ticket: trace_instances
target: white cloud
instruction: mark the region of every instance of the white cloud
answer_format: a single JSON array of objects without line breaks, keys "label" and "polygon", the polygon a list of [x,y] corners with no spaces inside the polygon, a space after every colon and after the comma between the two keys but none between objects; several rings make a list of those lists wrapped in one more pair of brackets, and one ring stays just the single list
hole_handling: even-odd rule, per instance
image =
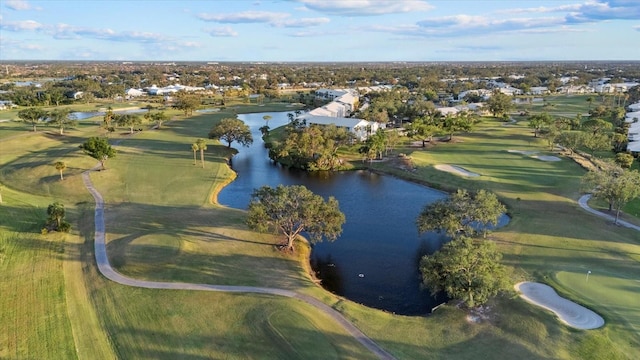
[{"label": "white cloud", "polygon": [[633,29],[637,31],[640,31],[640,25],[636,26],[634,26]]},{"label": "white cloud", "polygon": [[331,36],[343,34],[343,32],[337,31],[299,31],[290,34],[287,36],[296,37],[312,37]]},{"label": "white cloud", "polygon": [[335,15],[346,16],[356,16],[379,15],[397,13],[418,12],[431,10],[434,7],[422,0],[346,0],[338,1],[316,0],[294,0],[303,4],[308,9]]},{"label": "white cloud", "polygon": [[10,9],[18,11],[31,10],[39,10],[42,8],[36,7],[35,7],[30,4],[25,0],[5,0],[5,7],[6,7]]},{"label": "white cloud", "polygon": [[41,45],[37,44],[21,44],[18,46],[22,49],[27,50],[34,50],[41,51],[45,49],[45,47]]},{"label": "white cloud", "polygon": [[186,48],[202,48],[202,44],[198,42],[192,41],[186,41],[184,42],[180,42],[177,44],[181,47]]},{"label": "white cloud", "polygon": [[216,37],[234,37],[238,36],[238,33],[232,29],[233,28],[226,26],[228,27],[219,27],[207,30],[206,32],[211,36]]},{"label": "white cloud", "polygon": [[25,31],[35,31],[43,29],[44,25],[38,22],[32,20],[16,21],[10,22],[6,22],[0,19],[0,29],[16,32]]},{"label": "white cloud", "polygon": [[284,20],[291,15],[287,13],[260,11],[247,11],[228,14],[214,14],[202,13],[198,15],[201,20],[222,23],[272,23]]},{"label": "white cloud", "polygon": [[550,28],[546,28],[528,29],[518,30],[517,32],[521,33],[538,34],[561,33],[580,33],[589,32],[592,30],[574,28],[567,26],[560,26],[562,27]]},{"label": "white cloud", "polygon": [[280,27],[297,28],[309,27],[321,25],[330,22],[330,18],[321,17],[317,18],[305,18],[285,20],[280,22],[273,23],[272,25]]},{"label": "white cloud", "polygon": [[576,10],[569,13],[566,17],[567,23],[573,23],[596,22],[610,20],[636,20],[640,18],[640,1],[632,0],[610,0],[606,2],[598,1],[589,1],[585,3]]},{"label": "white cloud", "polygon": [[499,14],[503,13],[510,14],[535,13],[546,13],[557,12],[576,11],[580,9],[584,4],[571,4],[569,5],[561,5],[553,7],[546,7],[540,6],[542,7],[528,8],[522,8],[506,9],[497,11],[495,12]]},{"label": "white cloud", "polygon": [[111,41],[120,42],[152,43],[169,42],[171,39],[161,34],[141,31],[123,31],[119,32],[108,28],[104,29],[97,29],[85,27],[79,27],[66,24],[58,24],[46,28],[46,32],[48,33],[57,39],[71,39],[88,38]]},{"label": "white cloud", "polygon": [[204,21],[211,22],[236,24],[255,23],[265,23],[274,27],[297,28],[309,27],[321,25],[330,22],[330,19],[325,17],[309,18],[291,18],[291,14],[278,12],[254,11],[247,11],[243,12],[226,14],[210,14],[202,13],[198,15],[198,18]]},{"label": "white cloud", "polygon": [[492,33],[518,31],[530,29],[542,29],[562,25],[566,21],[561,17],[512,18],[510,19],[495,19],[483,16],[456,15],[437,18],[426,19],[417,23],[420,29],[415,31],[412,35],[445,36],[478,35]]}]

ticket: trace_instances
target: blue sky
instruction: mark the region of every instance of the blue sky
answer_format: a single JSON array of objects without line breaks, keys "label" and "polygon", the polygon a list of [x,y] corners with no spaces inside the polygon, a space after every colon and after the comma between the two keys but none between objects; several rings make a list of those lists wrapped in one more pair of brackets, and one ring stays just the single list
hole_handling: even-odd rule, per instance
[{"label": "blue sky", "polygon": [[556,0],[552,1],[412,0],[163,0],[0,0],[0,60],[123,60],[208,61],[517,61],[540,60],[640,60],[640,0]]}]

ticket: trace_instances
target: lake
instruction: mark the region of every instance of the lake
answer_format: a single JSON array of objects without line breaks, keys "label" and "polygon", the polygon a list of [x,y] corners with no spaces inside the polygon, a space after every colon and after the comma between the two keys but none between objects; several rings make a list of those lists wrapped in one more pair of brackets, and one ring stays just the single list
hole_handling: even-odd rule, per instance
[{"label": "lake", "polygon": [[441,247],[448,239],[444,236],[434,233],[419,235],[415,223],[416,218],[425,205],[447,196],[442,192],[394,177],[366,171],[333,172],[310,173],[286,168],[274,163],[269,159],[258,129],[266,123],[262,116],[270,115],[269,125],[272,129],[286,124],[288,120],[286,111],[237,115],[252,129],[254,144],[248,148],[240,148],[238,153],[232,160],[232,167],[238,174],[237,178],[220,192],[218,200],[221,204],[246,210],[253,189],[266,185],[274,187],[280,184],[289,185],[304,185],[315,193],[324,197],[333,196],[339,201],[340,210],[347,216],[342,235],[334,242],[324,242],[313,245],[311,265],[326,289],[356,302],[372,307],[403,315],[424,315],[446,300],[445,296],[432,297],[427,289],[422,290],[418,268],[419,260],[424,254],[432,253]]}]

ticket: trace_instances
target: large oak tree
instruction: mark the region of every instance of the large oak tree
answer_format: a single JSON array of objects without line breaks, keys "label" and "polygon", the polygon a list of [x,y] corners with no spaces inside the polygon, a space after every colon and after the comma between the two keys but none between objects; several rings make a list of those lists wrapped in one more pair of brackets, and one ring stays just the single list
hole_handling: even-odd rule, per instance
[{"label": "large oak tree", "polygon": [[445,245],[438,251],[431,255],[426,255],[421,259],[420,266],[424,285],[431,289],[431,293],[435,294],[443,291],[452,299],[462,300],[466,306],[472,308],[486,303],[491,297],[496,295],[507,287],[506,268],[500,264],[501,255],[493,242],[476,240],[466,237],[462,237],[453,240]]},{"label": "large oak tree", "polygon": [[76,119],[69,109],[56,109],[49,113],[49,118],[50,124],[59,128],[60,135],[64,135],[64,128],[75,127],[77,123]]},{"label": "large oak tree", "polygon": [[476,194],[471,194],[464,190],[459,190],[447,198],[428,204],[419,215],[416,221],[419,232],[434,231],[443,231],[448,235],[454,237],[464,235],[472,235],[481,234],[486,237],[486,235],[491,226],[496,226],[501,215],[506,212],[506,207],[500,203],[495,194],[484,190],[479,190]]},{"label": "large oak tree", "polygon": [[24,122],[28,123],[33,126],[33,131],[36,132],[37,130],[37,124],[42,121],[47,117],[48,113],[44,110],[37,108],[32,107],[32,108],[23,109],[18,112],[18,118]]},{"label": "large oak tree", "polygon": [[487,101],[487,106],[490,112],[496,117],[506,117],[510,111],[514,108],[513,99],[512,97],[503,93],[498,90],[495,90]]},{"label": "large oak tree", "polygon": [[285,186],[280,185],[275,188],[264,186],[254,191],[248,209],[248,214],[246,222],[251,229],[261,232],[273,231],[286,237],[286,242],[282,247],[287,250],[292,251],[294,247],[294,241],[303,231],[307,234],[312,242],[319,242],[324,238],[331,241],[335,240],[341,233],[345,218],[344,214],[340,211],[338,201],[333,197],[329,197],[326,202],[321,196],[315,194],[302,185]]},{"label": "large oak tree", "polygon": [[84,143],[80,147],[86,154],[99,161],[100,161],[102,170],[104,170],[105,166],[104,164],[108,158],[112,158],[116,156],[116,151],[109,143],[107,138],[95,137],[91,137]]},{"label": "large oak tree", "polygon": [[231,145],[234,141],[239,143],[244,146],[250,146],[253,142],[253,138],[249,127],[241,120],[234,118],[224,118],[209,131],[209,139],[220,139],[228,143],[228,147],[231,147]]}]

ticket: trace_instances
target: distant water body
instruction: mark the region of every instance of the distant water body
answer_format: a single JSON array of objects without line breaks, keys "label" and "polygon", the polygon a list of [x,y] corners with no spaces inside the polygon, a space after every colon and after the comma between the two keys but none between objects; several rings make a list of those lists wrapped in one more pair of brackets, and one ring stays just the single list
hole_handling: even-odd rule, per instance
[{"label": "distant water body", "polygon": [[[98,116],[103,116],[107,113],[104,111],[97,111],[93,112],[73,112],[69,115],[73,116],[77,120],[83,120]],[[114,114],[139,114],[148,112],[148,109],[128,109],[124,110],[113,110]]]}]

